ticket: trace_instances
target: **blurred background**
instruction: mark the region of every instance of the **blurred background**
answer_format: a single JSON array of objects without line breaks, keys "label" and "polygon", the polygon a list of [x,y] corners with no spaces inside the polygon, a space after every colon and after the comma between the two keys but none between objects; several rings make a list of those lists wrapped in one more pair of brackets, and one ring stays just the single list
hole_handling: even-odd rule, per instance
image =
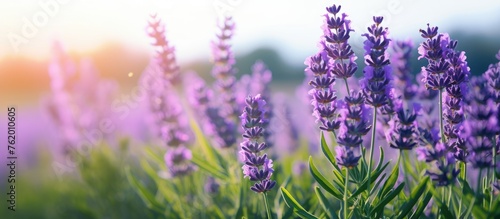
[{"label": "blurred background", "polygon": [[[192,71],[211,82],[211,61],[210,41],[215,39],[217,19],[224,15],[232,15],[236,24],[236,29],[233,41],[238,76],[251,73],[251,66],[258,60],[263,60],[273,74],[272,90],[294,96],[296,87],[303,82],[304,59],[316,52],[326,5],[341,4],[343,13],[348,13],[355,31],[350,42],[355,49],[360,67],[356,74],[361,75],[362,34],[372,21],[372,15],[384,16],[384,26],[389,27],[390,37],[394,39],[412,39],[416,48],[421,41],[418,30],[429,24],[439,27],[440,32],[448,32],[452,38],[459,41],[458,49],[466,52],[472,74],[482,74],[495,59],[495,55],[500,48],[500,1],[490,0],[481,1],[449,0],[437,1],[427,0],[328,1],[292,0],[149,0],[140,1],[124,0],[46,0],[20,1],[0,0],[0,109],[0,136],[6,136],[6,106],[16,106],[18,110],[18,153],[23,153],[19,168],[27,169],[38,162],[34,153],[48,149],[59,134],[52,121],[46,102],[51,93],[50,62],[55,59],[57,51],[64,51],[71,60],[103,81],[112,83],[114,98],[107,99],[112,102],[130,94],[137,85],[142,71],[146,68],[154,52],[146,32],[147,23],[151,14],[157,14],[166,25],[167,38],[176,49],[177,59],[183,72]],[[133,121],[142,120],[140,111],[121,122],[120,131],[111,135],[126,136],[141,130],[141,126],[130,127]],[[415,49],[412,64],[415,74],[426,62],[416,60],[418,56]],[[97,85],[90,83],[81,86],[89,92]],[[0,160],[4,159],[2,150]]]},{"label": "blurred background", "polygon": [[[439,26],[440,31],[450,33],[453,39],[459,40],[459,49],[466,51],[473,74],[481,74],[494,59],[494,55],[500,47],[500,13],[500,1],[429,1],[403,0],[359,1],[294,1],[276,0],[272,1],[258,0],[160,0],[132,1],[63,0],[13,1],[2,0],[0,10],[0,88],[2,105],[11,104],[33,107],[38,104],[37,100],[49,90],[48,63],[54,42],[59,41],[71,56],[77,60],[85,57],[91,59],[101,76],[118,81],[121,92],[126,90],[137,83],[137,77],[128,77],[128,72],[139,73],[145,68],[153,51],[145,31],[149,15],[156,13],[164,20],[167,30],[167,36],[175,48],[182,70],[194,70],[207,78],[210,70],[210,41],[214,39],[218,15],[226,13],[232,14],[236,23],[236,34],[233,41],[239,74],[248,73],[256,59],[262,59],[273,72],[273,82],[291,86],[299,84],[303,76],[303,60],[317,50],[316,45],[321,34],[322,15],[325,6],[335,3],[342,4],[344,12],[349,14],[355,32],[351,41],[359,57],[362,42],[361,34],[370,22],[373,15],[385,16],[385,25],[389,27],[392,39],[412,38],[416,44],[420,42],[418,30],[429,24]],[[423,64],[414,61],[415,69]]]}]

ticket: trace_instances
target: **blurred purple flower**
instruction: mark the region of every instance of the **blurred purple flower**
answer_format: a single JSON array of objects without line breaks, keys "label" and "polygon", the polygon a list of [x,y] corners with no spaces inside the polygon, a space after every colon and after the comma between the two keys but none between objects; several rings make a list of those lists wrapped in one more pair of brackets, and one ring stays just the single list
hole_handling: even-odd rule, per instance
[{"label": "blurred purple flower", "polygon": [[172,177],[183,176],[188,174],[194,170],[194,166],[191,163],[192,155],[190,150],[183,146],[179,146],[181,147],[173,148],[167,151],[164,157],[165,163]]},{"label": "blurred purple flower", "polygon": [[460,170],[455,169],[455,159],[452,154],[447,154],[444,159],[440,159],[434,162],[436,162],[435,168],[427,171],[425,172],[430,176],[431,180],[435,182],[437,186],[447,186],[454,183],[460,171]]},{"label": "blurred purple flower", "polygon": [[187,147],[191,137],[187,127],[187,119],[175,88],[174,87],[175,83],[180,80],[179,73],[179,66],[177,65],[174,48],[170,46],[165,36],[165,28],[161,21],[156,15],[152,15],[148,28],[148,35],[156,40],[152,44],[157,47],[157,53],[150,67],[145,72],[143,79],[146,80],[148,85],[155,85],[148,89],[149,105],[156,130],[163,144],[167,147],[167,151],[165,155],[165,163],[172,177],[184,176],[192,172],[195,168],[189,161],[191,158],[191,152]]},{"label": "blurred purple flower", "polygon": [[413,81],[410,63],[411,53],[413,49],[413,42],[410,40],[406,40],[402,41],[393,41],[390,43],[393,52],[390,58],[394,77],[394,88],[399,90],[397,92],[402,95],[404,101],[409,101],[414,98],[417,93],[418,87],[411,81]]},{"label": "blurred purple flower", "polygon": [[231,49],[230,41],[234,33],[234,23],[231,17],[225,17],[219,27],[219,31],[217,34],[217,39],[212,42],[212,48],[214,67],[213,65],[212,74],[216,80],[215,85],[215,90],[217,93],[220,106],[218,107],[222,117],[230,119],[236,122],[239,114],[239,108],[236,101],[235,90],[236,79],[235,76],[236,71],[234,68],[235,60],[233,52]]},{"label": "blurred purple flower", "polygon": [[176,60],[175,53],[175,47],[171,46],[165,35],[165,26],[161,20],[156,14],[150,16],[150,21],[148,22],[148,26],[146,30],[147,34],[153,39],[152,45],[155,47],[156,53],[154,59],[156,63],[160,69],[166,80],[167,80],[174,85],[177,83],[180,78],[179,75],[179,67]]},{"label": "blurred purple flower", "polygon": [[[103,121],[113,121],[113,116],[110,110],[112,105],[112,100],[116,94],[117,86],[115,82],[100,78],[97,71],[90,60],[86,59],[81,61],[79,68],[76,65],[64,51],[60,43],[54,43],[54,55],[49,65],[49,74],[51,81],[51,95],[45,100],[44,104],[52,121],[59,130],[58,140],[65,154],[77,146],[82,146],[82,141],[87,146],[96,146],[103,142],[109,133],[102,131],[101,128]],[[90,132],[94,133],[95,130],[100,131],[90,138],[87,136]]]},{"label": "blurred purple flower", "polygon": [[405,110],[401,107],[396,108],[396,117],[391,122],[391,126],[389,130],[388,130],[390,138],[390,147],[397,149],[406,150],[410,150],[418,145],[417,140],[417,130],[418,128],[417,117],[419,113],[420,107],[418,104],[414,104],[412,111],[408,110]]},{"label": "blurred purple flower", "polygon": [[207,193],[212,194],[217,194],[219,191],[220,185],[215,179],[215,178],[208,176],[204,186],[204,189]]}]

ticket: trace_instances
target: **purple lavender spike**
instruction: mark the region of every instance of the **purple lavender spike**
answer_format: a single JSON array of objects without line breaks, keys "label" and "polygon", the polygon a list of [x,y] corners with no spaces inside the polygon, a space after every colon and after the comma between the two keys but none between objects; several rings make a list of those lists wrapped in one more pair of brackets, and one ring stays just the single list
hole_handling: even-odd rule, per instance
[{"label": "purple lavender spike", "polygon": [[175,47],[171,46],[165,35],[165,26],[161,20],[155,13],[153,16],[152,14],[148,23],[147,33],[153,40],[152,45],[155,47],[156,53],[154,57],[156,63],[160,68],[165,78],[173,84],[175,85],[179,79],[179,67],[177,64],[175,53]]},{"label": "purple lavender spike", "polygon": [[390,40],[388,37],[388,29],[379,25],[383,18],[379,17],[373,17],[375,24],[374,24],[368,28],[368,33],[362,35],[367,38],[364,42],[365,54],[365,62],[367,66],[364,69],[364,77],[361,83],[367,104],[375,108],[386,106],[391,100],[392,102],[390,93],[392,88],[392,74],[391,72],[389,56],[386,51],[389,45]]},{"label": "purple lavender spike", "polygon": [[256,182],[250,189],[258,193],[270,191],[275,186],[276,182],[270,179],[274,170],[273,169],[273,162],[267,155],[262,153],[267,147],[266,142],[262,142],[264,131],[263,125],[265,118],[264,119],[266,101],[258,94],[254,97],[249,96],[246,100],[247,105],[244,110],[242,115],[240,116],[242,125],[244,132],[243,136],[244,140],[241,144],[240,154],[243,158],[244,165],[242,166],[244,177]]},{"label": "purple lavender spike", "polygon": [[228,118],[236,122],[239,114],[238,106],[236,102],[235,89],[236,78],[235,77],[236,69],[234,68],[235,60],[233,52],[231,49],[230,41],[234,33],[234,23],[231,17],[226,17],[219,27],[219,33],[217,33],[217,39],[212,42],[212,48],[214,67],[213,65],[212,74],[216,80],[215,85],[217,94],[220,95],[220,112],[222,117]]}]

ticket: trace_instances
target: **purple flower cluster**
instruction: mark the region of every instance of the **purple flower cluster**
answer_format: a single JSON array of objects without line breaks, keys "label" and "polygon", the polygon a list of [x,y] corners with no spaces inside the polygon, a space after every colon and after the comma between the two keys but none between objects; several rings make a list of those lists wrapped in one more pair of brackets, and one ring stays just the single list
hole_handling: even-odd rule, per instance
[{"label": "purple flower cluster", "polygon": [[[66,54],[61,44],[56,42],[53,48],[54,54],[50,62],[48,71],[51,81],[51,95],[44,102],[48,115],[54,124],[58,129],[58,146],[61,146],[64,154],[78,147],[82,147],[83,142],[87,147],[96,146],[102,142],[101,138],[90,141],[83,137],[86,131],[98,129],[104,119],[108,120],[113,118],[110,110],[112,100],[116,94],[117,86],[114,82],[100,78],[98,72],[91,61],[87,59],[81,60],[79,66]],[[102,133],[104,138],[108,137],[106,133]]]},{"label": "purple flower cluster", "polygon": [[451,152],[450,154],[445,144],[440,142],[439,131],[436,129],[430,129],[419,128],[420,137],[419,142],[422,146],[416,148],[416,152],[419,160],[423,160],[429,163],[434,163],[435,165],[431,167],[431,169],[426,171],[426,174],[430,176],[431,180],[435,182],[437,186],[446,186],[452,184],[455,180],[459,173],[459,170],[455,169],[456,160]]},{"label": "purple flower cluster", "polygon": [[159,19],[155,13],[155,15],[151,15],[151,19],[148,23],[147,34],[154,40],[152,44],[156,49],[156,53],[154,58],[156,63],[160,68],[163,73],[165,78],[173,84],[179,80],[179,66],[177,65],[176,58],[174,54],[175,48],[171,46],[166,38],[165,33],[165,27],[160,18]]},{"label": "purple flower cluster", "polygon": [[486,73],[488,80],[488,84],[490,87],[490,91],[492,92],[494,99],[497,104],[500,104],[500,50],[496,56],[496,57],[499,61],[498,63],[490,65]]},{"label": "purple flower cluster", "polygon": [[394,89],[398,88],[398,95],[401,95],[403,100],[407,102],[411,100],[416,96],[418,88],[413,82],[412,74],[410,64],[411,53],[413,49],[413,44],[411,40],[405,40],[403,41],[392,41],[391,46],[393,53],[390,58],[391,62],[391,66],[393,71],[394,81]]},{"label": "purple flower cluster", "polygon": [[340,146],[336,148],[337,155],[336,160],[341,165],[349,168],[357,166],[360,156],[356,154],[360,151],[363,141],[363,137],[370,131],[371,127],[369,120],[370,115],[369,110],[365,105],[365,100],[363,95],[359,92],[351,91],[349,96],[346,96],[343,101],[339,103],[341,106],[339,122],[341,120],[337,141]]},{"label": "purple flower cluster", "polygon": [[418,139],[417,132],[418,126],[417,117],[421,108],[418,104],[414,104],[412,111],[408,110],[404,110],[400,105],[395,109],[396,115],[394,119],[390,121],[390,127],[388,131],[389,135],[387,139],[390,144],[388,145],[392,148],[403,150],[411,150],[418,145],[417,141]]},{"label": "purple flower cluster", "polygon": [[351,21],[347,19],[347,15],[344,13],[339,16],[341,6],[334,5],[326,8],[328,13],[324,15],[325,19],[325,23],[323,27],[324,34],[321,39],[320,44],[320,52],[306,59],[305,64],[308,66],[305,71],[307,76],[314,76],[309,83],[313,88],[308,92],[312,98],[311,103],[313,106],[313,114],[317,119],[320,124],[320,129],[326,131],[334,133],[340,126],[340,121],[337,121],[336,91],[333,88],[336,78],[343,78],[347,86],[347,78],[351,78],[357,69],[355,61],[356,57],[351,47],[348,42],[352,30],[350,26]]},{"label": "purple flower cluster", "polygon": [[219,109],[222,117],[230,119],[236,122],[239,112],[235,94],[235,86],[236,80],[235,76],[236,70],[234,69],[235,59],[231,47],[230,41],[234,32],[234,23],[231,17],[226,17],[223,22],[219,27],[219,32],[216,40],[212,42],[212,49],[214,66],[212,70],[212,74],[216,80],[215,86],[221,101]]},{"label": "purple flower cluster", "polygon": [[243,170],[244,177],[256,182],[250,189],[258,193],[270,191],[275,186],[276,182],[270,179],[273,172],[273,162],[267,155],[261,153],[268,147],[266,143],[262,141],[264,133],[263,125],[265,121],[264,115],[266,102],[259,94],[254,97],[249,96],[246,100],[247,105],[244,109],[243,114],[240,116],[242,125],[244,131],[243,135],[244,141],[240,144],[241,146],[240,154],[243,158],[244,164],[242,168]]},{"label": "purple flower cluster", "polygon": [[252,95],[260,94],[262,99],[267,100],[265,107],[264,120],[263,128],[265,129],[264,134],[264,141],[267,143],[268,147],[272,147],[273,143],[272,134],[273,136],[272,130],[270,127],[271,120],[273,116],[273,105],[270,100],[271,100],[271,92],[269,86],[271,82],[272,78],[272,73],[263,62],[259,60],[252,67],[252,76],[251,83],[249,89]]},{"label": "purple flower cluster", "polygon": [[147,33],[156,40],[153,44],[158,47],[155,65],[156,68],[152,67],[145,73],[150,75],[147,79],[152,80],[159,85],[154,87],[149,90],[150,102],[150,109],[157,126],[160,138],[168,148],[164,158],[166,166],[169,170],[172,177],[183,176],[193,171],[195,167],[191,164],[192,152],[187,148],[190,137],[187,130],[183,110],[178,99],[172,83],[179,79],[179,68],[177,64],[173,47],[169,46],[164,34],[165,29],[160,19],[157,19],[156,16],[152,16],[152,21],[148,23],[150,31]]},{"label": "purple flower cluster", "polygon": [[[373,17],[374,24],[368,27],[368,33],[362,35],[367,38],[364,42],[365,56],[365,62],[366,66],[363,71],[364,75],[363,81],[361,81],[361,85],[362,85],[366,103],[377,109],[385,106],[391,102],[392,96],[391,91],[392,87],[391,82],[392,78],[389,57],[386,51],[389,45],[390,40],[388,37],[388,29],[383,27],[379,24],[383,21],[383,17]],[[390,109],[382,109],[387,112],[388,115],[394,110],[389,108]]]},{"label": "purple flower cluster", "polygon": [[[469,69],[466,60],[465,53],[456,51],[457,41],[451,40],[447,34],[440,34],[437,27],[431,27],[428,25],[427,30],[420,30],[422,37],[426,39],[420,46],[418,50],[420,55],[428,60],[428,66],[422,68],[423,77],[422,82],[424,82],[427,89],[435,90],[439,90],[439,106],[444,104],[445,108],[443,112],[439,112],[445,118],[439,123],[444,123],[444,126],[441,125],[440,137],[441,142],[445,148],[442,154],[442,158],[438,160],[438,168],[441,173],[436,173],[428,172],[434,180],[441,180],[445,178],[451,181],[446,183],[438,181],[438,185],[447,185],[455,179],[450,177],[456,174],[451,174],[446,177],[444,176],[450,172],[455,173],[453,166],[456,158],[457,159],[465,162],[467,154],[463,131],[464,111],[464,97],[467,93],[467,83],[469,79]],[[437,174],[442,177],[437,179]],[[443,165],[451,165],[446,167]],[[444,95],[441,92],[445,91]]]},{"label": "purple flower cluster", "polygon": [[196,75],[192,73],[187,81],[187,92],[190,103],[195,109],[201,123],[204,132],[211,137],[217,147],[222,148],[228,148],[232,146],[236,143],[236,126],[234,122],[227,118],[221,116],[219,112],[219,108],[209,105],[213,97],[212,91],[207,87],[204,81]]},{"label": "purple flower cluster", "polygon": [[352,30],[350,25],[351,21],[347,19],[347,16],[344,12],[340,17],[339,14],[341,7],[334,5],[331,7],[327,7],[326,9],[328,13],[324,15],[326,22],[323,27],[324,37],[320,43],[330,59],[327,64],[330,66],[331,72],[334,76],[345,80],[353,76],[357,69],[357,66],[355,62],[356,57],[351,47],[348,42]]},{"label": "purple flower cluster", "polygon": [[332,72],[328,64],[329,60],[325,51],[320,51],[322,52],[308,58],[305,63],[307,65],[306,72],[314,75],[314,78],[309,83],[313,88],[308,92],[312,98],[311,103],[313,106],[313,114],[317,119],[320,124],[320,129],[329,132],[335,132],[340,126],[340,122],[335,120],[337,116],[336,112],[337,110],[336,101],[337,97],[333,86],[335,82],[335,76],[334,78]]},{"label": "purple flower cluster", "polygon": [[488,73],[491,73],[491,65],[490,68],[483,77],[475,77],[470,80],[470,86],[471,92],[469,92],[465,99],[466,106],[466,110],[468,117],[464,122],[465,132],[464,136],[467,136],[464,145],[467,145],[461,150],[457,150],[455,154],[458,159],[465,162],[470,162],[474,168],[487,168],[494,167],[493,158],[493,149],[495,146],[495,136],[500,129],[498,123],[498,106],[495,102],[495,95],[490,88],[488,81],[489,77]]}]

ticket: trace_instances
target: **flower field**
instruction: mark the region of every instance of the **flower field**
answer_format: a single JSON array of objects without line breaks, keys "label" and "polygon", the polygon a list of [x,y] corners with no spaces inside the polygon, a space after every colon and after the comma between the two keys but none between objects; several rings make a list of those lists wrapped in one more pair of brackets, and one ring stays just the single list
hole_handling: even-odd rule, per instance
[{"label": "flower field", "polygon": [[471,57],[454,34],[434,25],[433,19],[413,28],[420,38],[402,40],[392,36],[387,16],[371,14],[368,25],[356,30],[350,15],[354,10],[329,0],[317,18],[321,24],[316,41],[307,42],[316,51],[303,57],[299,83],[276,86],[276,75],[287,78],[287,72],[276,72],[272,67],[277,63],[258,56],[248,69],[238,69],[239,58],[234,38],[238,36],[238,16],[220,16],[210,42],[210,64],[201,71],[194,71],[180,62],[175,41],[171,39],[170,20],[162,19],[161,13],[151,14],[144,22],[143,36],[150,40],[150,54],[138,73],[131,70],[121,77],[136,79],[124,96],[120,83],[99,73],[96,59],[77,58],[63,46],[64,39],[53,43],[49,61],[43,65],[48,77],[47,90],[35,105],[42,110],[32,113],[7,101],[7,111],[0,119],[7,144],[0,149],[2,166],[0,218],[334,218],[500,218],[500,47],[492,49],[498,53],[482,54],[492,59],[484,71],[471,68]]}]

